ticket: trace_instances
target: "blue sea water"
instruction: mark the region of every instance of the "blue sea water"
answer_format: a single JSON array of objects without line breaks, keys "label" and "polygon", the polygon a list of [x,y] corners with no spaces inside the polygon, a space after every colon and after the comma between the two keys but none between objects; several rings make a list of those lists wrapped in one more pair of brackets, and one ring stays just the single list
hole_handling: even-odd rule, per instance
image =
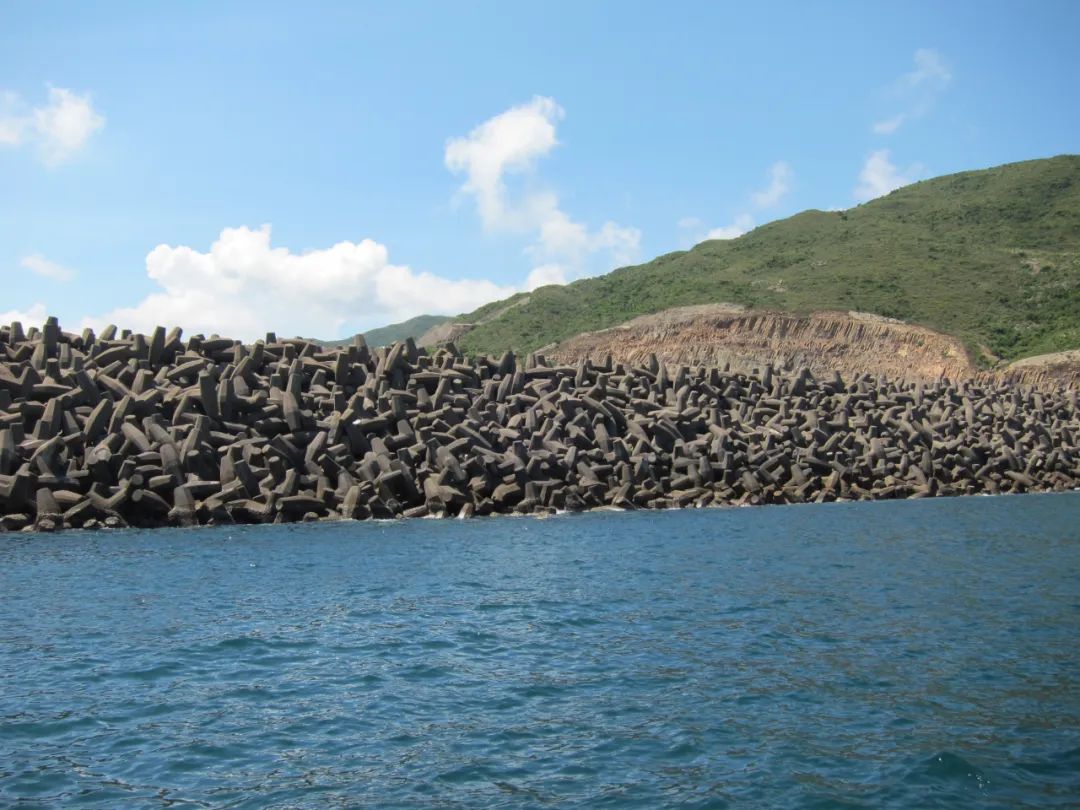
[{"label": "blue sea water", "polygon": [[1076,807],[1080,796],[1080,493],[1050,495],[525,518],[0,536],[0,806],[197,807]]}]

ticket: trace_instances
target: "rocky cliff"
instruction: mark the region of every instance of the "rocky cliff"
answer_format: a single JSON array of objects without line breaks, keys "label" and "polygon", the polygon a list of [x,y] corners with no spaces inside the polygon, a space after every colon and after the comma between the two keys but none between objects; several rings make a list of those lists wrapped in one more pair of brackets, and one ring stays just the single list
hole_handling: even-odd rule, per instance
[{"label": "rocky cliff", "polygon": [[915,380],[966,379],[1048,385],[1080,385],[1080,352],[1066,352],[1023,360],[993,372],[977,369],[957,338],[889,318],[858,312],[818,312],[805,315],[772,311],[748,310],[738,305],[720,304],[676,308],[637,318],[615,328],[580,335],[544,348],[544,353],[559,363],[572,363],[584,357],[600,363],[607,355],[630,364],[645,362],[652,354],[667,364],[698,366],[729,366],[732,370],[747,371],[770,364],[777,368],[807,367],[814,375],[867,373]]},{"label": "rocky cliff", "polygon": [[994,375],[999,379],[1030,385],[1066,385],[1073,388],[1080,388],[1080,349],[1035,356],[1016,361]]},{"label": "rocky cliff", "polygon": [[720,304],[676,308],[638,318],[611,329],[579,335],[547,349],[543,352],[559,362],[570,363],[584,357],[599,361],[609,354],[621,361],[639,364],[655,353],[660,361],[680,365],[728,366],[741,370],[771,364],[778,368],[808,367],[816,376],[834,372],[884,374],[891,377],[960,379],[975,376],[976,371],[959,340],[924,328],[873,315],[858,313],[821,312],[805,315],[768,311],[752,311],[736,305]]}]

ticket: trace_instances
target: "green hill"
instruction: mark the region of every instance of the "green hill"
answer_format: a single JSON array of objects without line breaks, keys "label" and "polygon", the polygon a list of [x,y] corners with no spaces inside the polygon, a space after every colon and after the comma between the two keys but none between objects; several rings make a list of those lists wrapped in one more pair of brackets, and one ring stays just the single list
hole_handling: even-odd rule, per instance
[{"label": "green hill", "polygon": [[546,287],[486,306],[457,320],[480,324],[460,340],[461,348],[473,352],[528,351],[579,333],[614,326],[636,316],[672,307],[699,303],[730,302],[760,308],[802,312],[818,310],[858,310],[894,317],[960,337],[977,359],[985,348],[1005,360],[1080,347],[1080,156],[1070,155],[939,177],[908,186],[876,200],[842,212],[809,211],[763,226],[735,240],[703,242],[691,250],[671,253],[644,264],[561,287]]},{"label": "green hill", "polygon": [[420,337],[430,328],[451,319],[447,316],[427,315],[420,315],[405,321],[364,332],[365,341],[371,346],[379,346],[390,345],[394,342],[404,340],[410,337],[416,339]]},{"label": "green hill", "polygon": [[[365,340],[369,346],[379,346],[390,345],[397,341],[405,340],[410,337],[416,339],[420,337],[430,328],[451,319],[447,316],[427,315],[420,315],[408,320],[378,328],[363,333]],[[326,341],[316,339],[315,342],[328,346],[344,346],[352,343],[352,337],[343,339]]]}]

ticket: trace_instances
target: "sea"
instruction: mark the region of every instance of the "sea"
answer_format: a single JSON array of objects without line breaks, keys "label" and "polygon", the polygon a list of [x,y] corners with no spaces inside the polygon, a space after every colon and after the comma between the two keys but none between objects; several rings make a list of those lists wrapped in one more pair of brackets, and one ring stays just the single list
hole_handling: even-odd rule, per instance
[{"label": "sea", "polygon": [[1003,808],[1080,807],[1080,492],[1058,494],[528,517],[0,535],[0,806],[133,808],[522,807]]}]

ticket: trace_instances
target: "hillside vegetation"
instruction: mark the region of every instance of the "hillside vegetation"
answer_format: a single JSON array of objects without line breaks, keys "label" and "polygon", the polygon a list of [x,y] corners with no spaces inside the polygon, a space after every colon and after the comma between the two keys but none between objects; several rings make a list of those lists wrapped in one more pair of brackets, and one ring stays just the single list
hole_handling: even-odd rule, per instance
[{"label": "hillside vegetation", "polygon": [[369,331],[364,333],[365,341],[371,346],[386,346],[410,337],[417,339],[432,327],[451,319],[447,316],[429,315],[420,315],[408,320]]},{"label": "hillside vegetation", "polygon": [[[390,345],[398,341],[403,341],[410,337],[417,339],[430,328],[451,319],[447,316],[431,315],[420,315],[408,320],[392,324],[362,333],[367,344],[374,347]],[[352,341],[352,337],[338,340],[315,340],[320,344],[332,347],[349,345]]]},{"label": "hillside vegetation", "polygon": [[1080,347],[1080,156],[1064,156],[945,176],[914,184],[844,212],[809,211],[761,227],[735,240],[703,242],[691,250],[667,254],[647,263],[561,287],[553,286],[488,305],[457,320],[479,324],[458,342],[469,352],[529,351],[580,333],[614,326],[637,316],[677,306],[721,302],[799,313],[824,310],[858,310],[901,319],[959,337],[975,359],[987,360],[986,351],[1006,360]]}]

